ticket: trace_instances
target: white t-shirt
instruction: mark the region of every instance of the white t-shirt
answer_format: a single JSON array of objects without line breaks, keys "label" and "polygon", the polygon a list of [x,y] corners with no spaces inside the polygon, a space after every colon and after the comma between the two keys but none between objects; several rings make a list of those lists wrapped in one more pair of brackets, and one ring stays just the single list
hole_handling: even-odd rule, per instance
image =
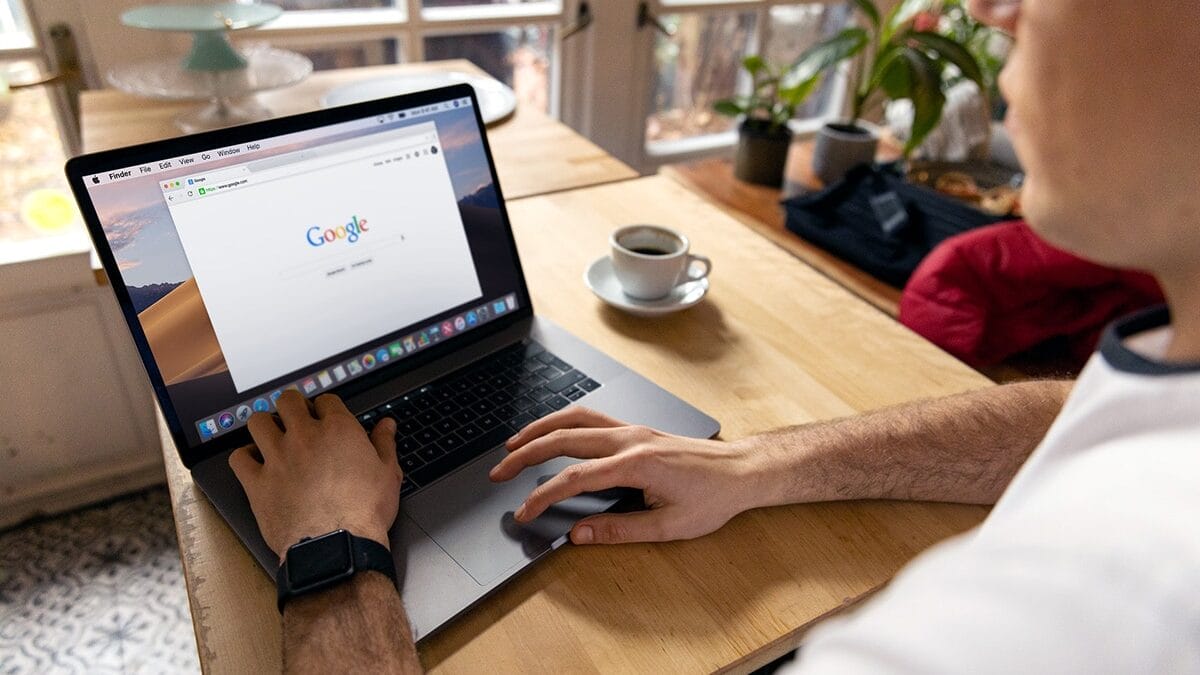
[{"label": "white t-shirt", "polygon": [[1040,447],[1031,456],[981,527],[931,549],[903,570],[885,591],[858,612],[815,629],[789,673],[1200,673],[1200,365],[1167,365],[1159,360],[1169,335],[1169,314],[1165,308],[1135,316],[1111,327]]}]

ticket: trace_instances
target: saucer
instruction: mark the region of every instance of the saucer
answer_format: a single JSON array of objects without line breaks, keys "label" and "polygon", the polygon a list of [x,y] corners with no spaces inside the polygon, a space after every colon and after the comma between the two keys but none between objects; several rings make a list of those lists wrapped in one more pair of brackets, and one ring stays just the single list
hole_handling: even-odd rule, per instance
[{"label": "saucer", "polygon": [[584,274],[584,281],[596,296],[611,306],[637,316],[650,317],[668,314],[689,308],[700,302],[709,290],[709,282],[707,278],[680,284],[666,297],[655,300],[640,300],[629,297],[624,292],[614,273],[610,256],[604,256],[592,263]]}]

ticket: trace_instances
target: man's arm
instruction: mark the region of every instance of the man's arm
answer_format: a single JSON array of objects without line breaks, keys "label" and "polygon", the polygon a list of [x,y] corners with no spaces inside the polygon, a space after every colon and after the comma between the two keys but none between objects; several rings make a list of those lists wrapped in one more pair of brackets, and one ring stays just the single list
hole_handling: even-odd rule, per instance
[{"label": "man's arm", "polygon": [[345,583],[315,595],[299,597],[288,603],[283,616],[283,666],[285,672],[319,674],[342,671],[360,671],[401,674],[422,672],[411,636],[411,632],[399,595],[386,575],[375,572],[366,572]]},{"label": "man's arm", "polygon": [[[340,529],[389,547],[388,532],[398,514],[402,474],[396,458],[394,420],[384,418],[369,436],[339,398],[323,394],[309,404],[297,391],[288,390],[277,401],[278,417],[256,412],[247,423],[255,445],[241,448],[230,454],[229,463],[243,486],[263,538],[282,560],[290,547],[306,537],[315,537]],[[422,672],[399,594],[385,574],[367,570],[336,586],[286,601],[283,619],[283,663],[285,672],[318,673],[372,671],[408,674]]]},{"label": "man's arm", "polygon": [[946,398],[909,403],[855,417],[784,429],[747,439],[743,442],[762,455],[765,475],[782,479],[764,481],[760,506],[807,502],[860,499],[887,499],[985,504],[994,504],[1059,414],[1073,383],[1068,381],[1040,381],[986,388]]},{"label": "man's arm", "polygon": [[643,489],[649,511],[618,515],[604,514],[584,519],[570,533],[574,543],[616,543],[694,538],[716,530],[738,513],[758,507],[792,503],[857,499],[901,499],[993,504],[1058,415],[1072,384],[1067,382],[1047,381],[993,387],[942,399],[912,403],[856,417],[789,428],[729,443],[685,438],[625,424],[594,411],[572,407],[532,423],[507,442],[510,453],[491,473],[492,480],[507,481],[525,469],[563,455],[588,460],[570,467],[535,489],[515,514],[516,520],[527,523],[553,504],[579,494],[621,486]]}]

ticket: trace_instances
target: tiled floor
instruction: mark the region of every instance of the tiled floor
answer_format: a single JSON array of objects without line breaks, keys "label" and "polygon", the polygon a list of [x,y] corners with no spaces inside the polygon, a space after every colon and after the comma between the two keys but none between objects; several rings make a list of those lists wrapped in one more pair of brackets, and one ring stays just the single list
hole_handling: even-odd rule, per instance
[{"label": "tiled floor", "polygon": [[160,488],[114,502],[0,533],[0,675],[39,673],[198,673],[199,666],[166,488]]}]

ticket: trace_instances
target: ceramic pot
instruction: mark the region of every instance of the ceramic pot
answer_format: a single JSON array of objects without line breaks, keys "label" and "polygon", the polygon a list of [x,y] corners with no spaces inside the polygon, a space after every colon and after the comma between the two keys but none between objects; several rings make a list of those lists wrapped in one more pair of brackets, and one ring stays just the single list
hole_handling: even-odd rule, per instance
[{"label": "ceramic pot", "polygon": [[862,164],[870,164],[874,162],[879,142],[878,134],[853,124],[827,124],[818,132],[814,149],[812,166],[815,176],[828,186],[840,180],[852,169]]},{"label": "ceramic pot", "polygon": [[781,186],[789,148],[793,134],[785,125],[772,129],[769,123],[761,120],[746,120],[739,126],[739,140],[736,153],[735,166],[735,177],[742,181],[779,188]]}]

